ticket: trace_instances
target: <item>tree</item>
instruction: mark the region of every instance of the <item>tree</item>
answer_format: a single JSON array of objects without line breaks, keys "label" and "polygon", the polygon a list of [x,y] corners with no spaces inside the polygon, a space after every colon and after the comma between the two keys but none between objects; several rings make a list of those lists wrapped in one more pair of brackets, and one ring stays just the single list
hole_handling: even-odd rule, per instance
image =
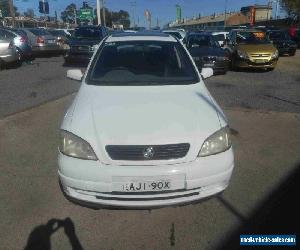
[{"label": "tree", "polygon": [[77,10],[77,8],[75,4],[73,2],[72,4],[68,5],[64,11],[62,12],[61,13],[61,19],[66,23],[75,23],[75,13]]},{"label": "tree", "polygon": [[35,10],[28,8],[30,9],[26,9],[28,10],[24,12],[24,16],[27,17],[33,18],[35,16],[34,11]]},{"label": "tree", "polygon": [[300,20],[300,1],[298,0],[281,0],[281,4],[284,9],[285,9],[289,16],[291,18],[298,21]]},{"label": "tree", "polygon": [[[119,12],[110,11],[106,8],[105,7],[106,26],[112,27],[112,23],[118,23],[123,25],[125,29],[130,27],[130,17],[128,12],[123,10],[117,11]],[[101,9],[101,20],[103,24],[104,22],[103,13],[103,9]],[[94,13],[95,17],[96,17],[94,21],[96,24],[97,20],[97,13],[95,9]]]},{"label": "tree", "polygon": [[[0,9],[2,13],[2,16],[5,17],[10,16],[9,3],[9,2],[5,0],[6,1],[0,0]],[[14,6],[15,16],[19,16],[20,15],[18,11],[17,12],[17,7]]]}]

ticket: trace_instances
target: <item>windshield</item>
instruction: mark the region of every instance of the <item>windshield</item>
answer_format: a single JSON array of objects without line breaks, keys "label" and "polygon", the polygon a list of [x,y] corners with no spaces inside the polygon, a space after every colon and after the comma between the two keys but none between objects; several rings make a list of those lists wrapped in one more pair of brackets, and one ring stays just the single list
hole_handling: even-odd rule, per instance
[{"label": "windshield", "polygon": [[76,29],[73,35],[75,38],[82,39],[82,38],[87,39],[96,39],[94,38],[101,40],[102,38],[102,34],[101,29],[97,28],[90,28],[86,27],[84,28],[80,28]]},{"label": "windshield", "polygon": [[225,35],[223,34],[216,34],[218,35],[214,35],[214,38],[218,41],[225,41]]},{"label": "windshield", "polygon": [[149,85],[173,85],[192,84],[197,83],[199,79],[192,63],[186,52],[180,44],[176,42],[144,41],[128,41],[124,42],[115,42],[105,43],[94,62],[94,65],[91,71],[88,84],[97,85],[134,85],[138,86]]},{"label": "windshield", "polygon": [[289,37],[287,33],[282,31],[272,31],[274,32],[270,32],[269,37],[271,40],[286,39],[290,38]]},{"label": "windshield", "polygon": [[213,36],[205,35],[190,35],[188,38],[188,46],[189,48],[200,47],[211,47],[220,48],[219,43],[215,40]]},{"label": "windshield", "polygon": [[236,40],[237,44],[266,44],[271,42],[266,38],[265,32],[259,31],[255,31],[251,32],[247,31],[237,32]]}]

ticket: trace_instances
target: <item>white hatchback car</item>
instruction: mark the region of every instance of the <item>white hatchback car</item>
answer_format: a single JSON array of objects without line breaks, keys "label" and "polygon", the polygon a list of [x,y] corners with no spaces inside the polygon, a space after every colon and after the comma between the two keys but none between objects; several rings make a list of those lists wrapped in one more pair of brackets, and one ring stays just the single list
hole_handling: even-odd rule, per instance
[{"label": "white hatchback car", "polygon": [[212,69],[203,69],[200,75],[190,55],[183,45],[170,35],[159,33],[144,33],[128,34],[122,33],[109,36],[102,41],[92,59],[84,76],[80,70],[68,70],[68,77],[77,80],[82,80],[82,84],[73,104],[69,107],[61,126],[61,139],[58,160],[59,168],[58,172],[63,192],[72,200],[82,204],[143,208],[170,205],[189,202],[213,195],[223,191],[228,186],[234,166],[234,160],[228,127],[225,116],[206,88],[202,79],[213,75]]}]

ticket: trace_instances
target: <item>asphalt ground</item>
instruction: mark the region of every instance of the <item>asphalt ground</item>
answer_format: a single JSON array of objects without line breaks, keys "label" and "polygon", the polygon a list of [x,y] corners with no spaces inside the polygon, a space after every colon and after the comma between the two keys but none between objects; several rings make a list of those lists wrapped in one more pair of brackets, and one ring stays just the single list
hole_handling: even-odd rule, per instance
[{"label": "asphalt ground", "polygon": [[[187,205],[148,210],[126,210],[104,209],[95,210],[79,206],[69,202],[62,194],[58,184],[57,173],[57,150],[59,125],[66,109],[75,95],[67,95],[78,89],[79,84],[65,79],[66,68],[62,67],[62,59],[58,57],[35,60],[39,65],[30,65],[13,70],[0,72],[1,96],[0,143],[0,201],[0,249],[196,249],[239,249],[239,237],[240,233],[273,234],[296,234],[300,238],[299,219],[300,206],[298,202],[300,166],[300,118],[298,106],[299,98],[299,68],[293,66],[300,62],[299,56],[291,58],[281,58],[277,69],[272,72],[230,72],[224,76],[215,76],[208,80],[206,84],[227,115],[233,134],[235,157],[235,167],[230,186],[223,194],[206,200]],[[14,79],[20,77],[28,88],[18,91],[21,85],[14,82],[10,86],[6,79]],[[13,107],[4,101],[10,99],[5,95],[10,95]],[[40,77],[49,75],[50,80],[41,81]],[[264,98],[263,96],[272,94],[278,98]],[[8,87],[4,96],[2,90],[5,83]],[[27,97],[33,91],[37,92],[35,97]],[[11,86],[16,92],[7,91]],[[226,84],[233,85],[229,89]],[[39,71],[32,70],[39,67]]]},{"label": "asphalt ground", "polygon": [[[258,109],[287,112],[300,112],[300,50],[298,50],[295,57],[280,57],[277,68],[273,71],[248,71],[234,72],[230,71],[225,75],[215,76],[205,81],[207,86],[220,105],[223,107],[240,107],[248,109]],[[0,117],[4,117],[49,101],[54,100],[75,92],[79,89],[80,83],[66,78],[66,71],[72,67],[64,67],[63,57],[37,58],[31,66],[24,63],[22,67],[15,69],[0,71]]]}]

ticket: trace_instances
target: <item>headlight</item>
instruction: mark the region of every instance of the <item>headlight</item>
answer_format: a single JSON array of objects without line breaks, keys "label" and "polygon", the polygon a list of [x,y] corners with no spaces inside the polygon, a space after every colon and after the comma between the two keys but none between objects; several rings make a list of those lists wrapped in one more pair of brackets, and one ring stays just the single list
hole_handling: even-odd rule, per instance
[{"label": "headlight", "polygon": [[249,58],[246,52],[239,50],[237,50],[237,53],[240,58],[247,59]]},{"label": "headlight", "polygon": [[223,128],[213,134],[205,140],[198,155],[198,157],[203,157],[223,152],[229,149],[232,145],[230,137],[230,132],[229,127],[223,127]]},{"label": "headlight", "polygon": [[272,54],[271,58],[273,59],[278,58],[279,54],[278,50],[277,50]]},{"label": "headlight", "polygon": [[92,148],[89,144],[89,143],[77,136],[69,132],[62,130],[60,133],[60,143],[59,150],[64,154],[68,156],[87,160],[98,160]]},{"label": "headlight", "polygon": [[99,48],[99,45],[97,44],[92,46],[92,50],[95,51]]}]

